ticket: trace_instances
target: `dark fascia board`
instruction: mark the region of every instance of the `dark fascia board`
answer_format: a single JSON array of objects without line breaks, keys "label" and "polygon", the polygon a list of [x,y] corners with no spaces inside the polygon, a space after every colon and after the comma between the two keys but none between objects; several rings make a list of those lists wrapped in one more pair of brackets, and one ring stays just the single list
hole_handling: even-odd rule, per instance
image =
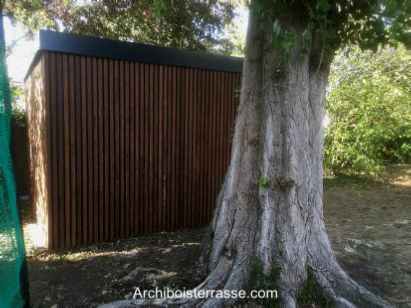
[{"label": "dark fascia board", "polygon": [[177,66],[229,72],[242,72],[242,58],[217,55],[203,52],[191,51],[166,47],[160,47],[146,44],[125,42],[88,36],[83,36],[46,30],[41,30],[39,36],[39,48],[32,62],[26,75],[27,78],[38,61],[43,51],[47,51],[78,55],[132,61],[143,63]]}]

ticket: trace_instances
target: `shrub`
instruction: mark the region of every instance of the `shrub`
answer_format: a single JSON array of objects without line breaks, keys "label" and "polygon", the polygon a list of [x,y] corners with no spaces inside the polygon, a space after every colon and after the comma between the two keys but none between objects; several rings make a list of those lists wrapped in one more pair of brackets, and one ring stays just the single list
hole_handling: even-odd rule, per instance
[{"label": "shrub", "polygon": [[11,115],[12,119],[11,118],[13,124],[21,126],[26,126],[27,124],[27,114],[25,109],[23,105],[22,99],[24,94],[23,92],[23,88],[21,86],[14,84],[11,83],[11,87],[12,111]]},{"label": "shrub", "polygon": [[397,48],[384,48],[374,53],[361,51],[357,48],[351,48],[340,52],[333,65],[330,80],[330,88],[327,97],[327,111],[330,118],[330,123],[326,129],[325,148],[325,168],[333,174],[360,174],[375,175],[380,173],[386,164],[397,163],[410,163],[411,157],[411,53],[401,46]]}]

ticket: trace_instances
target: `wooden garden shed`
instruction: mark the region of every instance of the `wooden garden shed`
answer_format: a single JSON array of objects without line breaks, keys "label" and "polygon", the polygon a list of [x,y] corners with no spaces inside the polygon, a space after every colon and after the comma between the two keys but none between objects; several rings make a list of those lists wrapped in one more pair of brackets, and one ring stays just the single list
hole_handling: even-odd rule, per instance
[{"label": "wooden garden shed", "polygon": [[112,240],[152,232],[198,227],[208,223],[228,164],[234,119],[238,102],[242,59],[196,52],[52,32],[43,30],[40,34],[40,47],[27,74],[25,83],[28,118],[32,201],[36,207],[38,223],[42,226],[47,248],[55,249]]}]

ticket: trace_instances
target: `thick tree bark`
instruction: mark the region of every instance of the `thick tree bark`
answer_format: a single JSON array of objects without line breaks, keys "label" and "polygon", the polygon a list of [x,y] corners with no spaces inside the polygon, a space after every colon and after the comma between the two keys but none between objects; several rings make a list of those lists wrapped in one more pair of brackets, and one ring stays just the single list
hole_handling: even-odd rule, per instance
[{"label": "thick tree bark", "polygon": [[[298,307],[298,300],[307,284],[313,281],[320,294],[336,307],[389,307],[388,303],[375,296],[349,278],[336,261],[325,229],[322,204],[323,190],[322,156],[323,140],[322,122],[324,113],[324,100],[331,57],[322,51],[316,33],[309,33],[311,39],[307,45],[306,36],[310,29],[301,25],[284,23],[295,39],[291,47],[281,50],[274,46],[272,31],[272,17],[258,17],[251,14],[249,24],[240,103],[237,114],[230,166],[217,202],[217,206],[210,230],[210,243],[207,256],[208,276],[198,289],[244,289],[250,286],[250,280],[255,262],[260,263],[264,274],[270,275],[279,292],[281,307]],[[232,303],[227,300],[210,298],[205,300],[157,300],[150,303],[162,306],[173,304],[180,306],[223,307]],[[114,304],[110,307],[126,307],[130,305],[147,303],[136,301],[123,301]]]}]

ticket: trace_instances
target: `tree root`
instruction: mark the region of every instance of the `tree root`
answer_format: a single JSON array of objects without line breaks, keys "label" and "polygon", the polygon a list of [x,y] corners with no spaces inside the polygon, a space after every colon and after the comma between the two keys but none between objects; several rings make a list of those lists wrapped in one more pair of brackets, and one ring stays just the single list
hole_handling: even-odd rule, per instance
[{"label": "tree root", "polygon": [[[373,294],[355,282],[337,265],[333,270],[315,269],[310,268],[319,290],[328,301],[327,307],[348,308],[361,307],[359,308],[374,307],[388,308],[392,306],[384,300]],[[194,289],[198,290],[238,290],[246,288],[244,282],[249,281],[250,271],[248,262],[233,264],[227,260],[221,260],[213,272],[199,285]],[[205,308],[234,306],[236,302],[227,298],[223,299],[219,298],[162,298],[158,299],[145,299],[125,300],[113,302],[99,307],[104,308],[158,307],[166,308],[171,307],[200,307]],[[299,304],[316,304],[313,302],[308,302],[300,303],[298,295],[294,290],[290,289],[279,288],[279,298],[277,301],[278,306],[284,308],[294,308],[299,307]],[[281,279],[277,283],[278,287],[282,285]]]},{"label": "tree root", "polygon": [[[306,236],[295,242],[291,241],[284,244],[291,233],[289,229],[277,229],[276,237],[263,237],[264,241],[255,241],[256,231],[264,225],[260,220],[257,227],[255,217],[259,214],[252,210],[245,213],[239,211],[234,214],[227,211],[227,215],[233,215],[236,221],[227,229],[227,223],[219,229],[214,225],[213,233],[218,232],[224,232],[224,236],[214,237],[212,248],[219,247],[219,253],[214,253],[214,259],[208,262],[209,276],[193,290],[241,290],[249,288],[270,290],[277,289],[279,296],[275,307],[290,308],[295,308],[303,304],[318,304],[322,307],[351,308],[355,307],[364,308],[387,308],[392,306],[351,279],[338,263],[333,252],[321,217],[314,212],[307,224],[311,227],[303,231]],[[223,298],[191,298],[174,298],[123,300],[100,306],[104,308],[153,307],[200,307],[204,308],[233,306],[238,303],[233,299]],[[253,263],[256,259],[260,265],[259,270],[263,276],[264,283],[269,280],[270,285],[259,285],[259,281],[253,281]],[[258,253],[262,248],[269,249],[270,261],[263,255]]]}]

